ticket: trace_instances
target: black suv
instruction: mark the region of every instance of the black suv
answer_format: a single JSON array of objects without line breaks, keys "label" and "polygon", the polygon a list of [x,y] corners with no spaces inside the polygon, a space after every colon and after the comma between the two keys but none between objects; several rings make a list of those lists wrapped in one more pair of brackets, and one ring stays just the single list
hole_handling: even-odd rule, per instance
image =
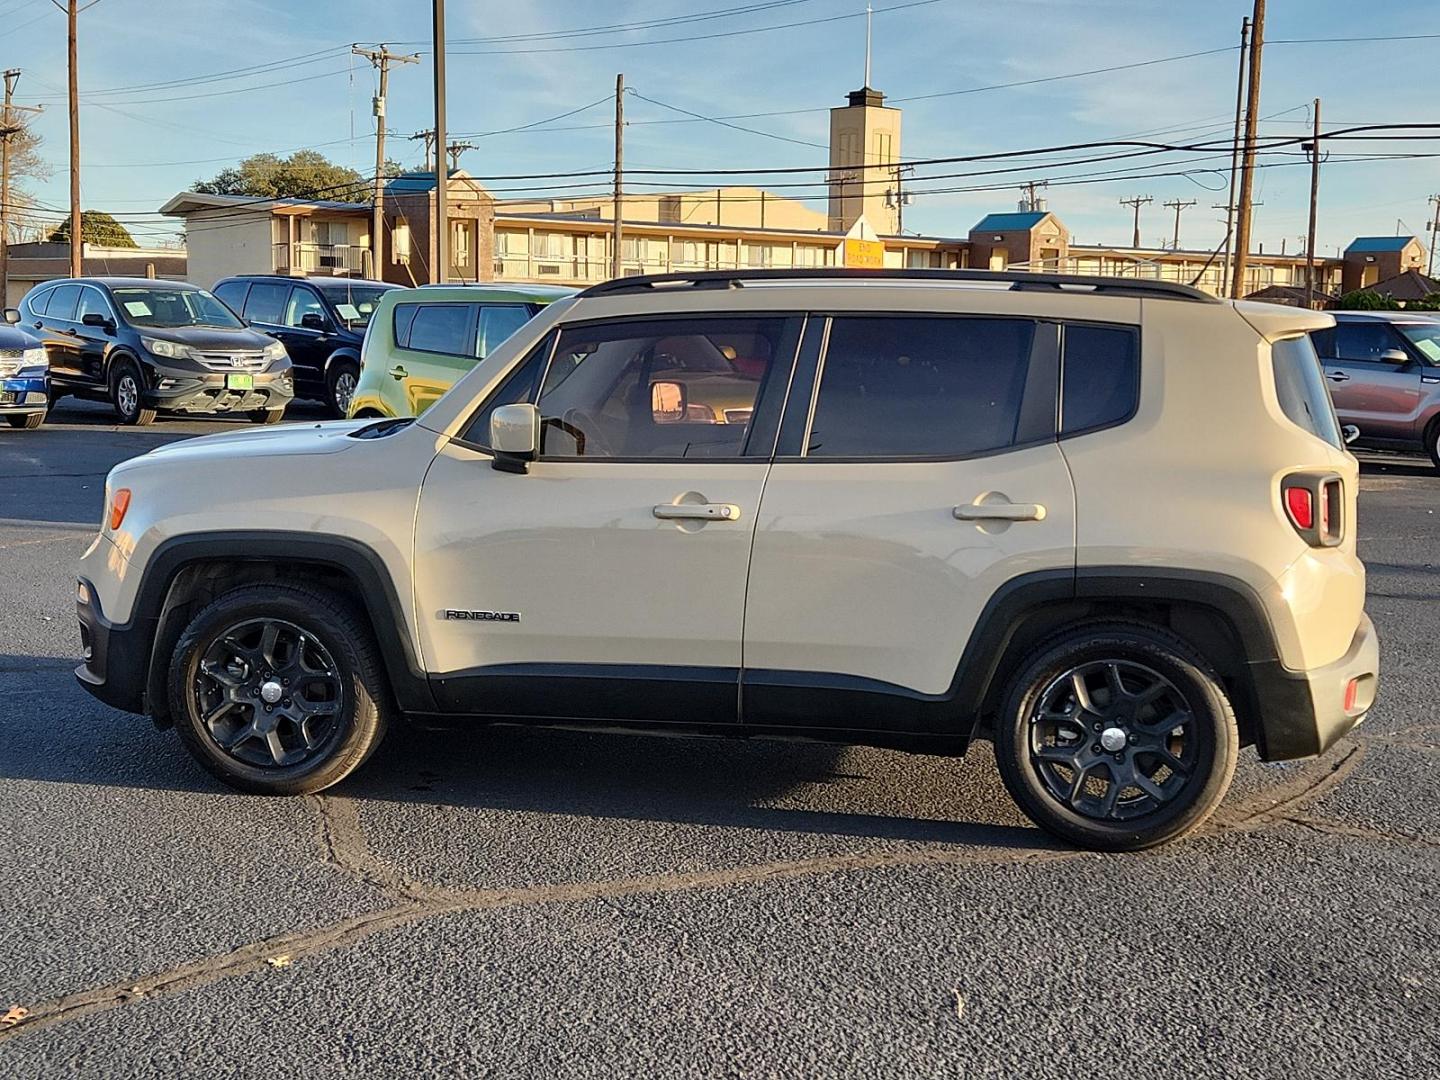
[{"label": "black suv", "polygon": [[122,423],[138,425],[152,423],[158,410],[191,414],[245,414],[253,423],[277,423],[294,394],[291,363],[282,344],[249,328],[212,294],[188,283],[138,278],[103,277],[47,281],[33,288],[20,303],[21,325],[42,337],[50,358],[52,400],[65,395],[112,402]]},{"label": "black suv", "polygon": [[335,416],[345,418],[361,369],[360,351],[366,327],[382,293],[398,286],[376,281],[332,277],[300,279],[277,275],[251,275],[226,278],[215,285],[214,293],[250,325],[283,341],[294,365],[297,394],[324,401]]}]

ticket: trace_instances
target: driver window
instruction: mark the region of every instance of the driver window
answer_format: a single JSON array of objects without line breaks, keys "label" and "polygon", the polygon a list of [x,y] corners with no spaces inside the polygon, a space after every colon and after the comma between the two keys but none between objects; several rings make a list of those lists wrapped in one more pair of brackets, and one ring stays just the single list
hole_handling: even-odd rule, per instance
[{"label": "driver window", "polygon": [[680,320],[640,320],[563,330],[540,392],[542,458],[618,458],[656,460],[742,457],[751,419],[785,327],[784,318],[707,318]]},{"label": "driver window", "polygon": [[1338,323],[1335,329],[1335,342],[1336,356],[1340,360],[1398,364],[1405,362],[1385,358],[1384,353],[1393,350],[1403,352],[1402,346],[1391,327],[1382,320],[1368,321],[1346,321]]}]

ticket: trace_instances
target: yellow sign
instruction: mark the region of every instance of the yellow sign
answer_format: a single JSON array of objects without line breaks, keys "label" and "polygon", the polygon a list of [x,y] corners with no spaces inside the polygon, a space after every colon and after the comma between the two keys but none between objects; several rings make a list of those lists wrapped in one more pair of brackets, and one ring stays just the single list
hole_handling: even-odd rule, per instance
[{"label": "yellow sign", "polygon": [[844,266],[849,267],[874,268],[884,268],[884,245],[880,241],[846,238],[843,245]]}]

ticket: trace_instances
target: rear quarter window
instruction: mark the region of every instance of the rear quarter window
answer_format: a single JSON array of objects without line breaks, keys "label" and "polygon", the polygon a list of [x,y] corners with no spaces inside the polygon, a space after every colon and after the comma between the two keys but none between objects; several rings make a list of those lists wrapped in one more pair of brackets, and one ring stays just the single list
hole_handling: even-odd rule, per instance
[{"label": "rear quarter window", "polygon": [[1064,328],[1062,359],[1061,436],[1073,435],[1121,423],[1133,415],[1138,404],[1139,386],[1139,333],[1133,327],[1066,324]]},{"label": "rear quarter window", "polygon": [[1277,397],[1282,410],[1293,423],[1337,448],[1344,449],[1344,442],[1323,375],[1320,362],[1309,335],[1275,341],[1271,347],[1273,373]]}]

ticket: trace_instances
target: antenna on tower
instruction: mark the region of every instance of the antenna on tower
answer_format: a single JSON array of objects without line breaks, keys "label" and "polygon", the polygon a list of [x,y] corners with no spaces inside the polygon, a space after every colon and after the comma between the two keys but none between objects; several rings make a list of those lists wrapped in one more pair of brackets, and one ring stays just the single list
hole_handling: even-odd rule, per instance
[{"label": "antenna on tower", "polygon": [[867,0],[866,15],[866,32],[865,63],[863,87],[868,89],[871,85],[871,59],[872,21],[873,9],[870,0]]}]

